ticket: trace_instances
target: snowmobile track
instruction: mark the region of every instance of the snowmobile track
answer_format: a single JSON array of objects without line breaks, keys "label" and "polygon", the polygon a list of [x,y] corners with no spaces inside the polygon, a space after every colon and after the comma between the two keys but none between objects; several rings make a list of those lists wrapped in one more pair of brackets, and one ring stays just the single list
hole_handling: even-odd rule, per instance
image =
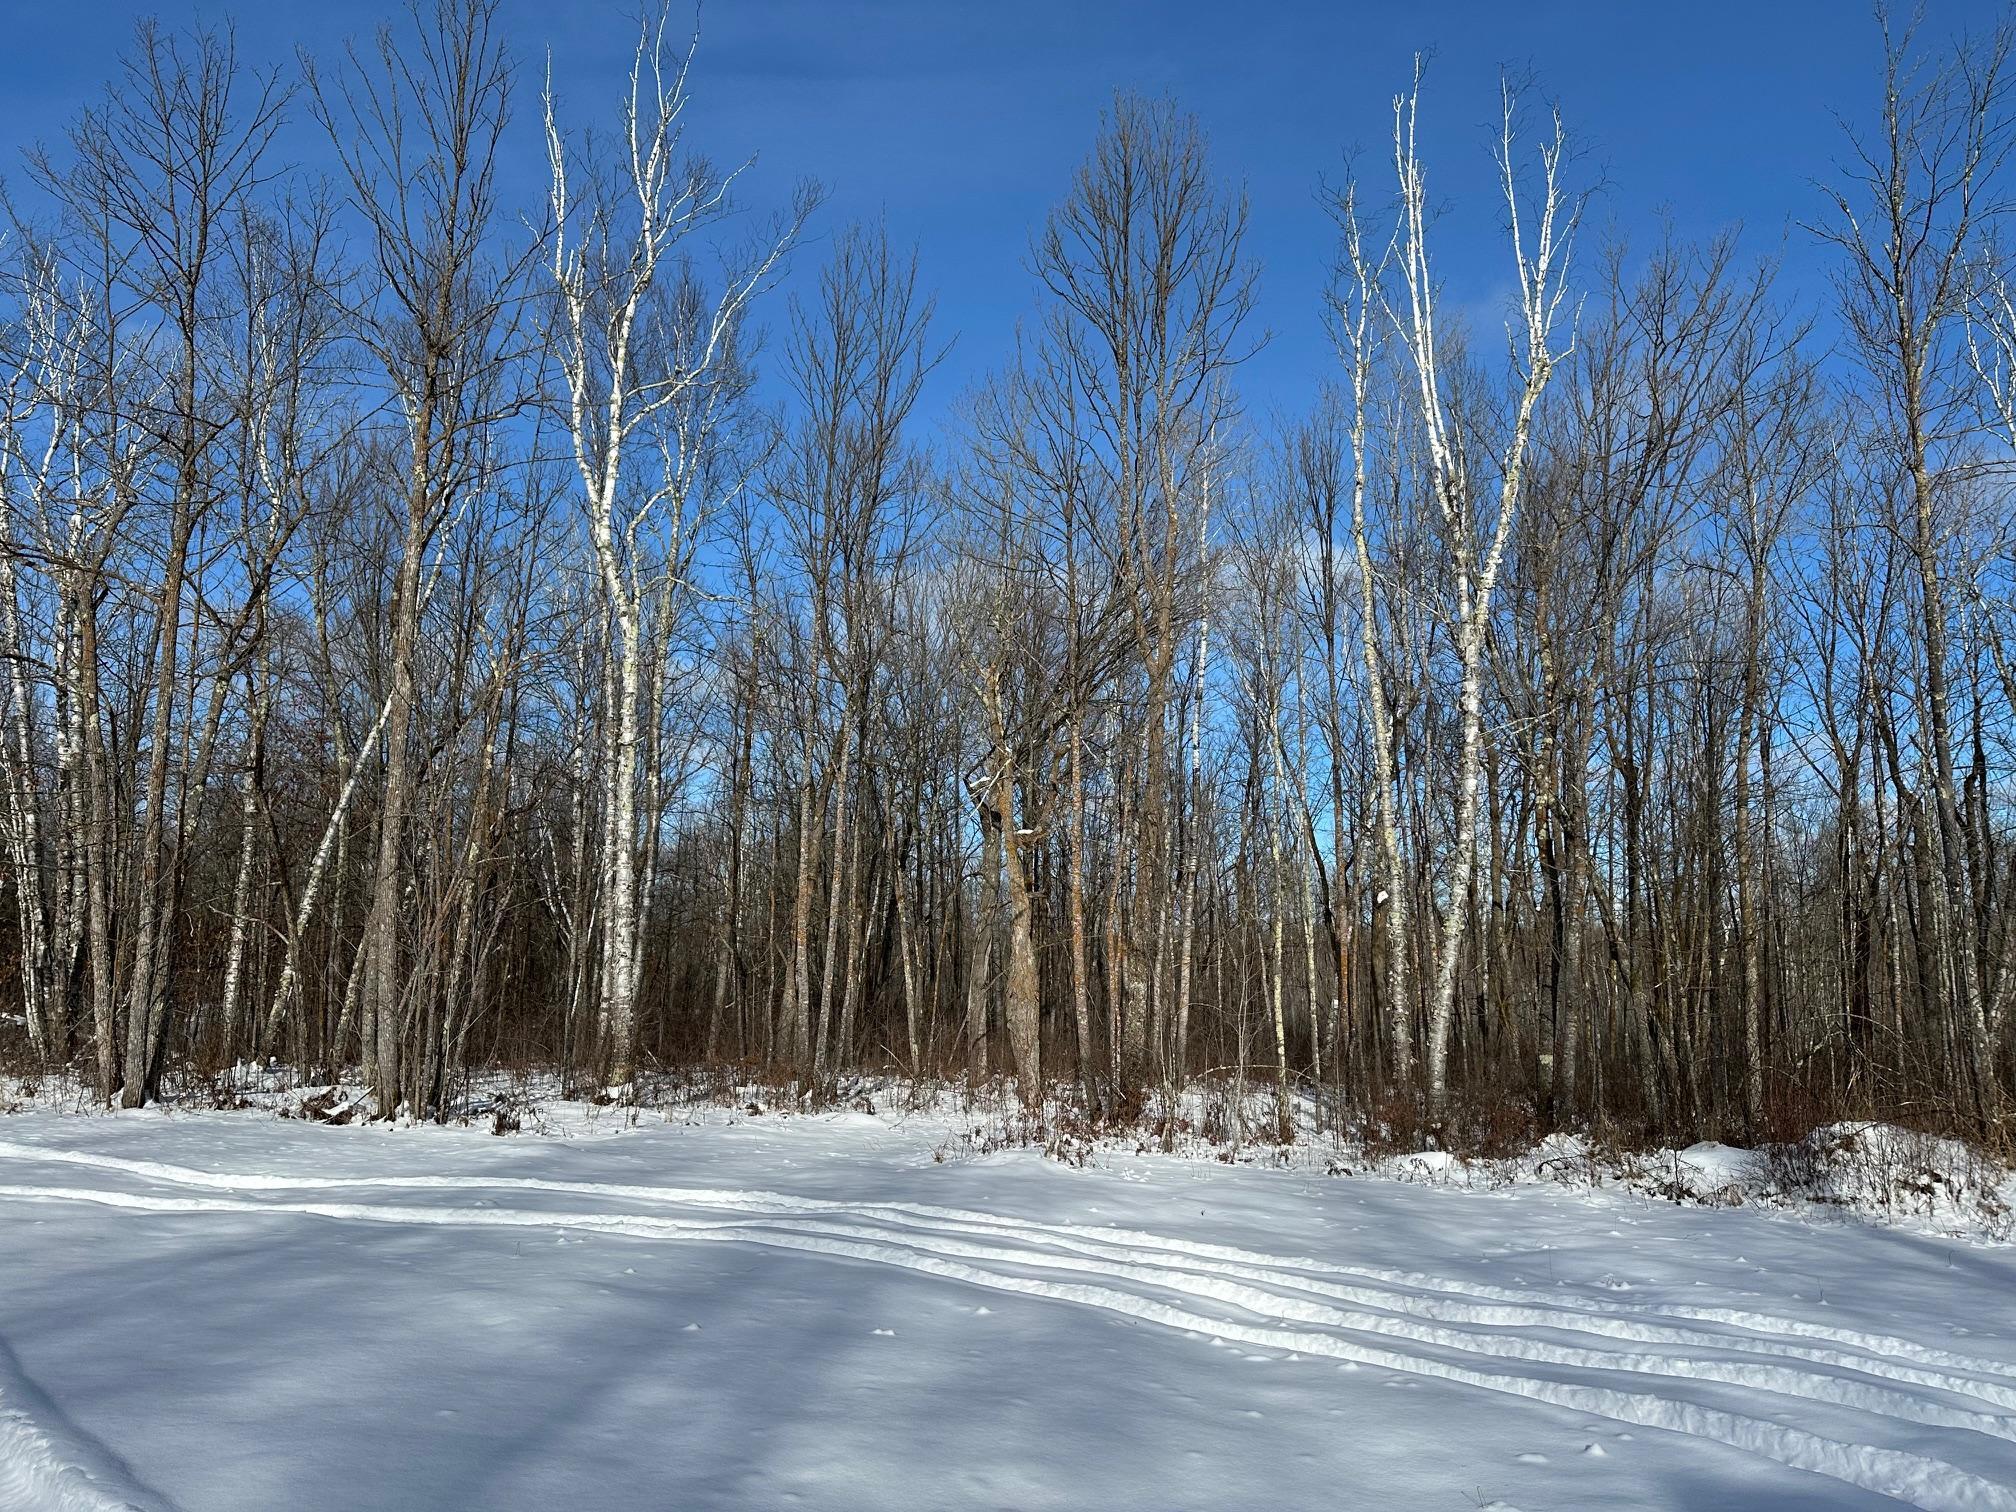
[{"label": "snowmobile track", "polygon": [[[1076,1304],[1217,1341],[1486,1389],[1653,1430],[1697,1436],[1937,1512],[2016,1512],[2016,1381],[2016,1367],[1907,1340],[1737,1309],[1636,1304],[1470,1284],[1420,1273],[1357,1267],[1094,1225],[1038,1222],[921,1204],[801,1198],[773,1192],[479,1176],[300,1176],[236,1173],[0,1142],[0,1164],[58,1166],[113,1179],[102,1184],[0,1183],[0,1200],[94,1204],[148,1215],[275,1214],[357,1223],[564,1230],[660,1241],[750,1244],[917,1272],[978,1288]],[[35,1430],[0,1414],[0,1484],[44,1461],[7,1436]],[[1759,1392],[1840,1429],[1825,1434],[1756,1414]],[[23,1499],[23,1504],[94,1512],[131,1503]],[[495,1203],[565,1196],[582,1205],[566,1211]],[[1752,1411],[1731,1410],[1718,1387],[1741,1388]],[[1926,1428],[1946,1430],[1935,1443],[1964,1464],[1926,1453]],[[414,1198],[469,1198],[449,1206]]]}]

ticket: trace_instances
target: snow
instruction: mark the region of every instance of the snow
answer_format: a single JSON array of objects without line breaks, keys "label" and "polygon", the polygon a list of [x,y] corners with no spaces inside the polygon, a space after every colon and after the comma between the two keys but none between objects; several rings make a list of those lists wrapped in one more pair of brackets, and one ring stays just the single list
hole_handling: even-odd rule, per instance
[{"label": "snow", "polygon": [[[1761,1207],[1693,1205],[1694,1191],[1757,1190],[1759,1155],[1715,1147],[1681,1151],[1690,1202],[1657,1201],[1624,1186],[1468,1178],[1460,1161],[1410,1157],[1411,1181],[1181,1159],[1107,1146],[1082,1165],[963,1142],[952,1114],[660,1115],[549,1108],[543,1134],[326,1124],[234,1113],[21,1114],[0,1121],[0,1507],[12,1512],[262,1512],[285,1506],[440,1509],[1248,1507],[1821,1509],[1895,1506],[2016,1512],[2016,1251],[1891,1224],[1801,1221]],[[1886,1132],[1839,1130],[1828,1139],[1891,1160]]]}]

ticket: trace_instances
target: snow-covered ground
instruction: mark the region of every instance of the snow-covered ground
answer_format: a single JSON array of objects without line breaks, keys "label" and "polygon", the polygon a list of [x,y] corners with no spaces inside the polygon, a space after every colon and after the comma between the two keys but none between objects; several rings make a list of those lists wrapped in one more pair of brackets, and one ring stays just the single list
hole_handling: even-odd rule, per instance
[{"label": "snow-covered ground", "polygon": [[846,1508],[1827,1509],[1896,1506],[2016,1512],[2016,1251],[1887,1226],[1663,1203],[1624,1191],[1522,1181],[1488,1192],[1102,1150],[1083,1168],[1025,1149],[973,1155],[951,1115],[641,1116],[572,1110],[545,1136],[470,1129],[331,1127],[247,1112],[0,1118],[0,1507],[12,1512],[526,1509]]}]

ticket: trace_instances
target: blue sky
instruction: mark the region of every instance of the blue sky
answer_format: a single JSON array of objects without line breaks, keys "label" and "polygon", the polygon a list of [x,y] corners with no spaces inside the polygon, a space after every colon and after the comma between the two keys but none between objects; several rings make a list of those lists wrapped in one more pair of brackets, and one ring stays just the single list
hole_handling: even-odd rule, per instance
[{"label": "blue sky", "polygon": [[[1682,6],[1646,3],[1218,4],[1181,0],[708,0],[695,106],[698,139],[723,159],[760,153],[751,200],[780,199],[798,176],[817,176],[832,191],[820,229],[885,215],[895,237],[919,245],[924,281],[939,292],[941,334],[958,340],[927,401],[935,412],[1000,358],[1034,296],[1025,263],[1030,233],[1064,189],[1116,87],[1172,93],[1203,119],[1220,173],[1252,196],[1251,252],[1263,268],[1261,316],[1272,340],[1247,371],[1246,396],[1256,413],[1299,408],[1332,364],[1317,312],[1332,234],[1315,192],[1355,148],[1369,187],[1384,192],[1391,95],[1406,82],[1415,50],[1432,54],[1423,128],[1433,187],[1448,208],[1437,253],[1452,302],[1488,318],[1508,285],[1488,154],[1501,67],[1530,71],[1585,147],[1584,171],[1605,183],[1589,231],[1648,242],[1664,214],[1687,236],[1741,223],[1750,253],[1784,258],[1789,293],[1810,305],[1825,298],[1823,265],[1799,224],[1819,211],[1815,182],[1828,176],[1843,147],[1838,115],[1865,116],[1874,101],[1879,38],[1868,8],[1851,0],[1718,0]],[[102,85],[137,16],[152,13],[171,25],[235,16],[244,57],[289,65],[296,45],[327,56],[396,9],[391,0],[270,0],[248,5],[0,0],[8,16],[0,76],[9,164],[25,141],[56,138],[77,107]],[[523,61],[514,186],[532,202],[541,191],[535,93],[547,48],[571,120],[604,122],[634,34],[628,0],[505,0],[505,30]],[[1987,0],[1930,0],[1927,36],[1988,25],[1997,11]],[[321,150],[305,127],[289,137],[289,155],[312,170]]]}]

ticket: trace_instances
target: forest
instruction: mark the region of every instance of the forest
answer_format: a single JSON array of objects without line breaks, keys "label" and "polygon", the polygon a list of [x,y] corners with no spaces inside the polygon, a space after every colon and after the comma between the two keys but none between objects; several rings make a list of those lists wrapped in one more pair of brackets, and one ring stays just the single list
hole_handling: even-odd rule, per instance
[{"label": "forest", "polygon": [[[143,25],[64,136],[10,167],[0,274],[0,1066],[70,1076],[126,1107],[269,1064],[367,1086],[377,1117],[446,1118],[474,1075],[535,1067],[618,1103],[694,1070],[766,1079],[816,1103],[863,1074],[997,1081],[1035,1113],[1125,1127],[1207,1078],[1314,1104],[1324,1122],[1447,1147],[1590,1129],[1624,1142],[1785,1139],[1853,1115],[2002,1144],[2016,1125],[2016,651],[2016,32],[1869,27],[1869,71],[1799,234],[1825,250],[1829,279],[1797,288],[1739,234],[1623,244],[1593,208],[1603,174],[1544,90],[1511,77],[1498,100],[1445,99],[1431,59],[1356,113],[1373,150],[1328,184],[1332,278],[1305,305],[1335,354],[1285,419],[1243,402],[1242,369],[1263,340],[1240,174],[1177,99],[1116,93],[1030,240],[1020,335],[939,420],[919,403],[955,336],[933,303],[930,248],[829,220],[820,186],[706,155],[707,40],[675,9],[636,30],[633,69],[592,101],[559,101],[486,0],[425,0],[341,56],[250,62],[229,30]],[[1499,195],[1464,223],[1498,227],[1505,308],[1481,319],[1440,281],[1446,219],[1416,117],[1489,113]],[[535,122],[545,161],[506,163],[511,123]]]}]

